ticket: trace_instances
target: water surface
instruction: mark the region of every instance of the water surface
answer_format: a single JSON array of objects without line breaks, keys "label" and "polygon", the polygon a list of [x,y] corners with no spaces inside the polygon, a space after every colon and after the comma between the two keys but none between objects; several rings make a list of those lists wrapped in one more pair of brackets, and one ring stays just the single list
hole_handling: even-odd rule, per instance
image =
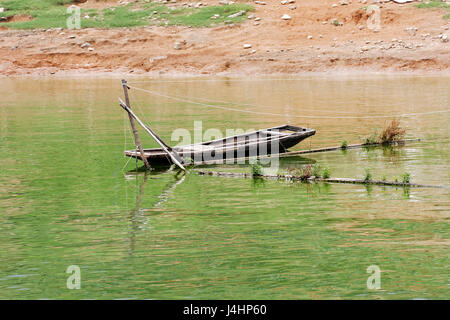
[{"label": "water surface", "polygon": [[[117,102],[122,93],[119,79],[31,79],[0,79],[0,132],[0,298],[5,299],[220,299],[378,299],[449,298],[449,229],[450,205],[448,189],[411,189],[355,185],[307,184],[188,175],[183,177],[174,172],[156,171],[148,175],[131,173],[137,164],[123,157],[123,150],[134,148],[128,122]],[[194,121],[202,120],[203,129],[258,129],[287,123],[315,128],[318,133],[293,149],[303,149],[339,145],[343,140],[357,144],[376,129],[380,131],[392,118],[388,115],[428,113],[400,118],[409,138],[422,138],[420,142],[392,148],[359,149],[308,155],[283,159],[280,164],[282,170],[310,163],[328,166],[335,177],[363,178],[365,168],[370,168],[374,177],[393,180],[408,171],[416,183],[449,185],[449,113],[429,113],[450,108],[450,81],[447,77],[362,76],[334,77],[316,76],[312,77],[273,79],[184,79],[143,82],[149,79],[130,79],[130,85],[207,104],[222,105],[218,101],[237,103],[228,107],[261,112],[251,114],[216,109],[155,96],[131,89],[133,107],[163,139],[170,142],[173,129],[182,128],[193,131]],[[81,290],[69,290],[66,286],[68,265],[78,265],[81,269]],[[366,268],[371,265],[379,265],[381,272],[381,290],[368,290]],[[145,147],[157,146],[141,132]],[[221,165],[217,170],[236,170]]]}]

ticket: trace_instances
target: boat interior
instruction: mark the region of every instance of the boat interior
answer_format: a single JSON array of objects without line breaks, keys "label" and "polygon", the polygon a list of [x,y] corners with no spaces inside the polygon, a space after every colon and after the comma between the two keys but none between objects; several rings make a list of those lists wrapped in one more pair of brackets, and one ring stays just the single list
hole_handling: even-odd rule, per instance
[{"label": "boat interior", "polygon": [[[260,143],[266,141],[268,142],[274,139],[280,139],[296,133],[306,132],[312,129],[287,125],[276,127],[246,133],[230,137],[209,141],[202,143],[183,146],[173,147],[174,151],[186,153],[195,152],[203,152],[214,149],[217,149],[218,147],[227,149],[230,148],[235,148],[236,146],[256,143]],[[144,149],[145,153],[150,156],[164,153],[160,148],[152,148],[150,149]],[[135,150],[131,150],[127,153],[131,154],[135,153]]]}]

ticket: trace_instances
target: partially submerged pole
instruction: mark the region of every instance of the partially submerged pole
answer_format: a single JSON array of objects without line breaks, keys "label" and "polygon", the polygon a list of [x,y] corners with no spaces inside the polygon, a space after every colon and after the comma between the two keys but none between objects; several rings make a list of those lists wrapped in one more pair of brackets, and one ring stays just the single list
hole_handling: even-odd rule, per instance
[{"label": "partially submerged pole", "polygon": [[405,187],[428,188],[439,188],[450,189],[450,186],[436,185],[427,185],[411,183],[395,182],[389,181],[367,180],[358,179],[342,178],[331,178],[309,177],[307,178],[299,176],[287,175],[272,175],[268,174],[258,175],[254,175],[250,173],[226,172],[196,170],[197,174],[205,176],[218,176],[240,178],[262,178],[276,180],[298,181],[305,182],[315,182],[338,183],[360,184],[367,185],[375,185],[388,186]]},{"label": "partially submerged pole", "polygon": [[178,157],[169,146],[169,149],[166,144],[150,129],[140,120],[128,106],[126,103],[124,103],[119,97],[119,102],[122,108],[128,112],[129,116],[135,119],[144,129],[148,134],[154,138],[154,139],[168,155],[171,159],[178,167],[184,171],[186,171],[186,170],[179,160],[176,158]]},{"label": "partially submerged pole", "polygon": [[[137,129],[136,129],[134,120],[130,113],[128,113],[129,118],[132,130],[134,135],[135,141],[135,143],[141,155],[141,158],[147,170],[151,170],[150,164],[149,164],[144,152],[141,142],[138,135]],[[125,101],[127,106],[130,107],[127,82],[125,79],[122,79],[122,84],[124,92]]]}]

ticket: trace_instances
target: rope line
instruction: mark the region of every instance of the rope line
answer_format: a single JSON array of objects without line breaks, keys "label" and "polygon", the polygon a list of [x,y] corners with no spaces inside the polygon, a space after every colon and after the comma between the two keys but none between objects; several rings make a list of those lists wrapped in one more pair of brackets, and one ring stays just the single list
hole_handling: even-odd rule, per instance
[{"label": "rope line", "polygon": [[212,108],[231,111],[253,114],[273,116],[291,117],[300,118],[325,119],[365,119],[384,118],[407,117],[421,115],[442,113],[449,112],[450,109],[441,110],[418,113],[409,113],[394,115],[382,115],[360,116],[315,116],[282,114],[276,113],[255,111],[239,109],[231,108],[198,102],[178,97],[171,96],[167,95],[154,91],[132,86],[128,86],[133,89],[151,94],[169,99],[196,105]]},{"label": "rope line", "polygon": [[132,81],[132,83],[185,83],[206,82],[247,82],[274,81],[298,81],[303,79],[283,79],[279,78],[281,79],[199,79],[177,80],[140,80]]},{"label": "rope line", "polygon": [[[186,97],[184,98],[190,99],[194,99],[204,101],[209,101],[207,102],[226,104],[236,106],[249,106],[255,108],[261,108],[259,107],[268,108],[274,108],[273,106],[261,105],[257,105],[245,103],[235,103],[227,101],[215,100],[197,97]],[[340,111],[332,110],[320,110],[306,109],[302,109],[302,111],[313,111],[323,113],[332,113],[349,114],[353,114],[353,112]],[[178,82],[190,82],[188,81],[175,81]],[[144,82],[152,82],[150,81],[141,81]],[[172,82],[170,81],[161,81],[164,82]],[[236,80],[239,81],[246,81],[244,80]],[[268,80],[266,79],[261,79],[264,80]],[[209,80],[204,80],[207,81]],[[254,80],[257,81],[259,80]]]},{"label": "rope line", "polygon": [[[143,117],[145,122],[148,123],[150,123],[150,121],[148,121],[147,117],[141,108],[141,107],[140,103],[135,102],[134,101],[133,106],[137,107],[138,110]],[[169,163],[173,163],[172,158],[171,160],[167,154],[163,154],[165,155],[165,157]],[[128,162],[131,158],[130,156],[130,158],[127,162],[124,167],[125,168],[128,163]],[[124,156],[126,157],[125,153]],[[134,140],[131,141],[134,142]],[[131,88],[130,85],[129,87]],[[131,132],[131,127],[130,130]],[[126,150],[125,148],[124,150]],[[135,147],[136,149],[136,146]]]},{"label": "rope line", "polygon": [[[126,138],[127,140],[126,131],[127,133],[126,124],[126,115],[124,112],[124,116],[123,120],[124,119],[123,123],[124,135],[124,150],[126,150]],[[126,157],[125,153],[124,156],[125,157]]]},{"label": "rope line", "polygon": [[[191,99],[193,99],[210,102],[211,103],[217,103],[230,105],[235,106],[248,106],[254,108],[262,108],[260,107],[267,108],[275,108],[274,106],[262,105],[258,105],[246,103],[236,103],[227,101],[215,100],[208,99],[204,98],[196,97],[189,96],[191,97],[185,97],[185,99],[189,99],[191,101],[195,101]],[[310,111],[324,113],[329,113],[350,114],[354,114],[354,112],[341,111],[331,110],[324,110],[306,109],[302,109],[302,111]]]},{"label": "rope line", "polygon": [[238,79],[232,78],[234,79],[197,79],[175,80],[162,80],[158,79],[148,80],[139,80],[131,81],[131,83],[185,83],[208,82],[253,82],[276,81],[303,81],[308,78],[261,78]]},{"label": "rope line", "polygon": [[[126,113],[124,113],[124,150],[128,149],[127,148],[126,146],[127,138],[127,132],[126,117]],[[128,164],[129,162],[129,161],[133,158],[129,157],[125,164],[122,168],[122,172]],[[124,152],[124,157],[128,157],[125,154]]]},{"label": "rope line", "polygon": [[122,171],[122,173],[125,168],[125,166],[126,168],[129,162],[132,158],[133,157],[128,157],[128,159],[124,166],[123,165]]}]

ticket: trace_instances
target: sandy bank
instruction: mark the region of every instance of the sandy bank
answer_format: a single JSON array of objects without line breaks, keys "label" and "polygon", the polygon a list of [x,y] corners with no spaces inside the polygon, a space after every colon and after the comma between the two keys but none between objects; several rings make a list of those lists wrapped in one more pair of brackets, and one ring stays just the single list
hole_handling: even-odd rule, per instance
[{"label": "sandy bank", "polygon": [[[345,5],[331,6],[339,1],[305,0],[294,4],[295,8],[283,5],[277,0],[267,0],[264,5],[253,4],[256,9],[254,17],[239,25],[224,25],[210,28],[166,27],[146,27],[103,30],[95,29],[67,30],[42,30],[24,31],[0,29],[0,75],[7,76],[32,75],[66,75],[119,74],[129,73],[153,76],[166,75],[177,76],[214,75],[225,76],[295,74],[314,72],[375,72],[450,73],[450,42],[445,42],[439,37],[443,34],[450,35],[449,20],[441,19],[446,9],[417,9],[414,4],[400,5],[390,2],[381,4],[381,28],[377,33],[367,28],[367,16],[361,8],[362,4],[358,1]],[[336,26],[330,22],[335,18],[344,25]],[[291,20],[281,20],[283,14],[291,15]],[[180,50],[174,48],[175,42],[183,43]],[[418,31],[406,31],[409,26]],[[208,5],[219,2],[207,0]],[[244,48],[244,44],[250,44],[251,48]]]}]

